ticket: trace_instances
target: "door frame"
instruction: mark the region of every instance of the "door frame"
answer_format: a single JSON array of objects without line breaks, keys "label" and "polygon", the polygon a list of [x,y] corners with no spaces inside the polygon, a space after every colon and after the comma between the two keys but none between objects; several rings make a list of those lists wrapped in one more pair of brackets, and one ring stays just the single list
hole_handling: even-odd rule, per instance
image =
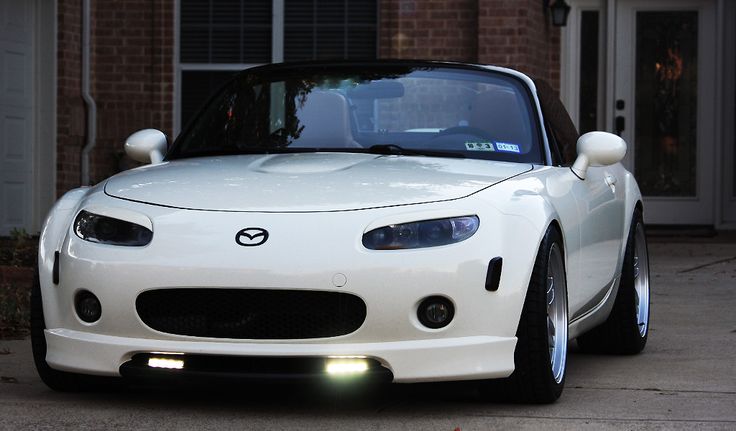
[{"label": "door frame", "polygon": [[582,13],[588,11],[599,11],[599,27],[598,85],[598,105],[599,113],[598,122],[601,130],[610,130],[606,120],[608,116],[606,112],[608,96],[607,91],[607,72],[606,65],[611,64],[607,55],[610,47],[607,46],[609,24],[607,18],[606,0],[578,0],[570,2],[571,9],[568,18],[567,25],[561,28],[561,39],[560,74],[561,78],[560,97],[576,127],[579,128],[580,45]]},{"label": "door frame", "polygon": [[724,126],[716,132],[721,132],[718,141],[724,143],[722,151],[716,154],[722,162],[717,165],[718,171],[717,176],[723,180],[722,193],[716,193],[718,222],[717,226],[722,229],[736,230],[736,68],[736,26],[732,25],[736,20],[736,2],[720,0],[718,4],[718,40],[723,42],[720,51],[718,70],[720,74],[717,80],[722,89],[717,107],[718,121]]},{"label": "door frame", "polygon": [[623,163],[627,169],[634,172],[634,155],[636,151],[636,144],[633,140],[633,135],[636,129],[636,117],[634,112],[636,92],[635,85],[619,85],[619,83],[635,83],[636,46],[634,37],[637,11],[663,11],[696,10],[698,14],[697,89],[697,116],[695,196],[677,197],[644,196],[644,204],[646,209],[644,213],[645,222],[652,224],[715,225],[716,165],[715,149],[716,130],[716,58],[715,54],[716,30],[712,27],[716,17],[715,0],[619,0],[617,4],[616,17],[617,43],[632,48],[619,50],[617,45],[614,72],[614,100],[626,100],[626,108],[622,111],[616,110],[612,116],[623,115],[626,120],[626,128],[622,135],[630,146]]},{"label": "door frame", "polygon": [[33,49],[34,104],[33,119],[32,158],[33,167],[32,184],[31,220],[26,221],[30,226],[30,235],[40,231],[45,218],[56,199],[56,177],[57,93],[57,0],[35,0],[32,6],[34,10]]},{"label": "door frame", "polygon": [[[704,60],[703,55],[711,56],[715,69],[712,73],[713,102],[708,109],[713,113],[708,120],[713,127],[712,150],[708,158],[711,168],[700,173],[701,181],[708,181],[713,194],[711,208],[707,210],[709,220],[702,223],[721,229],[736,229],[736,192],[733,179],[736,141],[736,132],[733,126],[736,84],[734,78],[736,67],[734,56],[736,49],[736,28],[727,24],[736,20],[736,4],[727,0],[670,0],[662,9],[675,10],[696,5],[699,11],[709,8],[716,14],[713,47],[704,50],[703,42],[699,40],[699,63]],[[601,82],[605,89],[604,109],[598,115],[604,117],[605,131],[614,131],[615,76],[617,31],[617,10],[620,3],[628,0],[568,0],[571,10],[567,26],[562,28],[560,73],[561,79],[561,97],[576,125],[578,124],[579,76],[580,13],[585,10],[598,10],[600,14],[600,37],[604,39],[606,55],[599,59],[599,70],[605,71]],[[702,143],[701,133],[703,126],[700,114],[698,120],[698,146]],[[634,124],[627,116],[627,128]],[[705,161],[701,156],[697,164]],[[701,12],[699,25],[703,18]],[[653,204],[646,206],[651,210]]]}]

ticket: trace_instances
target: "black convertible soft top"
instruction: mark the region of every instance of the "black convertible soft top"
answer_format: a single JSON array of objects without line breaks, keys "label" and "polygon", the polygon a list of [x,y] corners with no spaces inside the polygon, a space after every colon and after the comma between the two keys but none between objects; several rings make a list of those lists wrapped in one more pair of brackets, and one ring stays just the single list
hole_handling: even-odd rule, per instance
[{"label": "black convertible soft top", "polygon": [[[567,111],[553,88],[545,80],[539,79],[534,79],[534,81],[543,114],[556,140],[562,159],[562,164],[566,165],[573,163],[577,155],[576,145],[579,134]],[[555,145],[551,141],[549,145]]]}]

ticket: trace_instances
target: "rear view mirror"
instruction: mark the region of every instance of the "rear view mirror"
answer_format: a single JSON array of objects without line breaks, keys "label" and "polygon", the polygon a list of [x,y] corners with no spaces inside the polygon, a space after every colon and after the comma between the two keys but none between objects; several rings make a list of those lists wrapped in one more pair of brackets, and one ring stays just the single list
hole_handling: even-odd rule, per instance
[{"label": "rear view mirror", "polygon": [[142,163],[150,163],[154,164],[161,163],[167,148],[167,136],[162,132],[155,129],[144,129],[130,135],[127,139],[124,146],[126,154],[131,158]]},{"label": "rear view mirror", "polygon": [[383,99],[404,97],[404,86],[400,82],[392,81],[372,81],[360,84],[358,86],[349,88],[347,91],[347,96],[352,99]]},{"label": "rear view mirror", "polygon": [[584,134],[577,140],[577,148],[578,156],[571,168],[574,174],[581,179],[585,179],[588,167],[593,166],[605,166],[614,164],[620,162],[626,154],[627,146],[624,140],[618,136],[610,133],[597,131]]}]

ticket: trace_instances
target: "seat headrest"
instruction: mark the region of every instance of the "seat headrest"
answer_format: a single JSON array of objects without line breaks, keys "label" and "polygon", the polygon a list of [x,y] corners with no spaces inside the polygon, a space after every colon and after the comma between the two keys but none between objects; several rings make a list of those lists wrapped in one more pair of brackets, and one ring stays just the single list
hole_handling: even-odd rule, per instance
[{"label": "seat headrest", "polygon": [[308,94],[304,105],[297,110],[297,114],[300,124],[303,128],[298,139],[292,146],[299,147],[317,147],[330,148],[353,147],[357,145],[353,138],[350,124],[349,109],[348,103],[344,96],[334,91],[324,91],[316,90]]}]

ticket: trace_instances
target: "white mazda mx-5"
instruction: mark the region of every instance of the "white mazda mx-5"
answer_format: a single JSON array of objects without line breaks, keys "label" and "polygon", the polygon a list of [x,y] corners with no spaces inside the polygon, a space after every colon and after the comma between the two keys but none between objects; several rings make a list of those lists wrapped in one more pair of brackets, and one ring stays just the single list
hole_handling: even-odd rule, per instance
[{"label": "white mazda mx-5", "polygon": [[482,394],[529,402],[552,402],[560,396],[565,381],[568,340],[576,339],[582,350],[622,354],[639,353],[646,343],[649,317],[649,272],[641,195],[634,177],[620,163],[627,150],[623,139],[600,131],[578,136],[557,97],[543,94],[550,87],[511,69],[436,62],[385,61],[381,62],[318,62],[259,66],[235,75],[194,117],[170,147],[163,133],[149,128],[131,135],[124,146],[129,157],[147,164],[116,175],[92,187],[68,191],[52,208],[41,234],[38,279],[32,295],[32,345],[38,373],[49,387],[60,390],[83,389],[104,376],[134,379],[308,379],[409,382],[479,380]]}]

